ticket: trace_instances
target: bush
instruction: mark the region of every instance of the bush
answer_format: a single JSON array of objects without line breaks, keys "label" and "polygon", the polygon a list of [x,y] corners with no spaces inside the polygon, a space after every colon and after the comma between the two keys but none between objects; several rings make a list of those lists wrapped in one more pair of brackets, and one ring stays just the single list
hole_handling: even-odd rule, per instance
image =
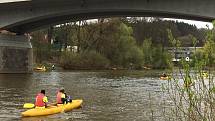
[{"label": "bush", "polygon": [[109,60],[102,55],[95,51],[91,51],[87,52],[83,52],[79,54],[80,53],[64,52],[62,53],[61,60],[60,62],[63,68],[66,69],[104,69],[108,68],[109,64]]}]

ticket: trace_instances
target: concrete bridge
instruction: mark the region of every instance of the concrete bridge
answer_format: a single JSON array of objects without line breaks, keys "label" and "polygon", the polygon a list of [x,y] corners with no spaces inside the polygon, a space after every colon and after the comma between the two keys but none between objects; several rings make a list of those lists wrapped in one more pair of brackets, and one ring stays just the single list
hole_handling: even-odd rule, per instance
[{"label": "concrete bridge", "polygon": [[[181,18],[188,19],[205,21],[210,22],[215,18],[215,0],[32,0],[24,2],[2,3],[0,5],[0,30],[5,30],[17,33],[17,35],[12,35],[15,37],[19,35],[33,31],[37,29],[52,25],[73,21],[85,19],[105,17],[120,16],[155,16],[162,17]],[[33,67],[28,66],[27,72]],[[27,49],[31,46],[26,46]],[[2,39],[0,35],[0,41]],[[0,45],[0,46],[4,47],[4,45]],[[29,58],[25,59],[33,60]],[[16,71],[19,71],[18,67]]]},{"label": "concrete bridge", "polygon": [[42,27],[62,23],[69,21],[73,21],[83,19],[103,17],[118,16],[154,16],[165,17],[182,18],[195,20],[208,21],[212,21],[215,17],[215,0],[32,0],[30,1],[22,2],[6,3],[0,4],[0,28],[3,29],[9,30],[9,31],[22,34],[22,33],[29,32]]}]

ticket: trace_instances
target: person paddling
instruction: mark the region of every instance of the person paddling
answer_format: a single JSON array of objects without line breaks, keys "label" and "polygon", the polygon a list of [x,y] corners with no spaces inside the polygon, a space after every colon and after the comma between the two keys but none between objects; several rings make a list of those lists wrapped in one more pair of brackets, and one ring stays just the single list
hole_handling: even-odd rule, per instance
[{"label": "person paddling", "polygon": [[37,94],[35,104],[35,108],[43,108],[47,107],[48,99],[45,95],[45,90],[41,90],[41,92]]},{"label": "person paddling", "polygon": [[65,91],[62,87],[57,93],[57,104],[63,104],[67,103]]},{"label": "person paddling", "polygon": [[166,77],[168,76],[164,73],[163,72],[162,77]]},{"label": "person paddling", "polygon": [[71,102],[71,97],[66,95],[65,91],[62,87],[57,93],[57,104],[68,104],[66,103]]}]

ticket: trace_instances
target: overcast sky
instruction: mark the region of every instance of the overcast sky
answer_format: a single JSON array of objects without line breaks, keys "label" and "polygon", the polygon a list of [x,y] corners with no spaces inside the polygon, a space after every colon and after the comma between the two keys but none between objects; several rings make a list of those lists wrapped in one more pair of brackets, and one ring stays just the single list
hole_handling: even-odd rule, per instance
[{"label": "overcast sky", "polygon": [[24,1],[31,1],[29,0],[0,0],[0,3],[11,2]]},{"label": "overcast sky", "polygon": [[207,24],[210,29],[214,27],[213,26],[212,23],[208,22],[197,21],[191,20],[178,19],[174,19],[164,18],[167,20],[172,20],[179,21],[190,24],[195,25],[196,25],[197,28],[207,28]]}]

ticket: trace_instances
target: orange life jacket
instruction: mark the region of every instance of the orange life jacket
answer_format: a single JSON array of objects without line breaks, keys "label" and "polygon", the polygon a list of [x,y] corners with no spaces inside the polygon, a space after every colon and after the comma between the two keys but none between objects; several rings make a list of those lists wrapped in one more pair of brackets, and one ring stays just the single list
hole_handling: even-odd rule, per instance
[{"label": "orange life jacket", "polygon": [[36,97],[36,99],[35,106],[38,107],[44,107],[45,105],[45,101],[44,103],[43,98],[46,96],[44,94],[40,93],[38,93]]},{"label": "orange life jacket", "polygon": [[62,104],[62,101],[61,99],[62,95],[61,97],[62,93],[58,91],[57,94],[57,99],[56,99],[58,104]]}]

